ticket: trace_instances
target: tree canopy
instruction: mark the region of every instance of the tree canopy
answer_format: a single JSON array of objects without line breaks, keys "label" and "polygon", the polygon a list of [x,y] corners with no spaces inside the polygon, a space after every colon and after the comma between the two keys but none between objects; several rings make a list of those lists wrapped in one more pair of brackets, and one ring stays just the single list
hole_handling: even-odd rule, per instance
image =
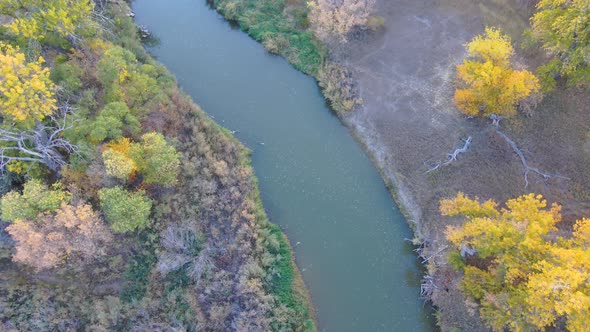
[{"label": "tree canopy", "polygon": [[[440,210],[443,215],[451,216],[462,215],[466,222],[460,226],[447,226],[447,237],[457,250],[451,256],[451,261],[465,273],[461,285],[462,289],[467,296],[479,302],[481,316],[494,330],[502,331],[506,328],[516,331],[526,331],[545,328],[554,325],[559,318],[566,318],[568,331],[584,331],[590,324],[590,258],[590,219],[583,219],[576,222],[572,236],[562,237],[556,235],[556,224],[561,221],[560,206],[554,204],[549,207],[541,195],[528,194],[506,202],[506,207],[499,209],[497,203],[490,200],[483,203],[470,199],[459,192],[456,198],[441,201]],[[474,252],[475,260],[466,258],[465,252]]]},{"label": "tree canopy", "polygon": [[540,0],[537,5],[537,11],[531,19],[533,36],[542,43],[544,49],[554,56],[554,60],[540,70],[550,77],[545,78],[551,81],[556,73],[560,73],[570,79],[572,84],[590,84],[590,25],[590,1],[586,0]]},{"label": "tree canopy", "polygon": [[112,241],[111,233],[90,205],[82,203],[74,206],[63,203],[55,214],[49,213],[42,214],[32,220],[20,219],[6,228],[8,232],[16,242],[16,253],[13,258],[15,261],[27,264],[39,270],[56,267],[68,260],[74,261],[91,260],[106,253],[108,243]]},{"label": "tree canopy", "polygon": [[519,102],[528,96],[539,91],[540,87],[539,81],[533,74],[526,70],[516,70],[511,67],[511,58],[514,52],[510,39],[495,28],[486,28],[485,34],[476,36],[466,47],[468,52],[468,57],[462,64],[457,66],[457,75],[461,83],[460,88],[455,91],[454,100],[457,106],[463,113],[473,116],[488,116],[492,114],[503,116],[512,116],[516,114],[516,109]]},{"label": "tree canopy", "polygon": [[25,183],[22,193],[14,190],[3,196],[0,201],[2,220],[12,222],[18,219],[34,219],[41,213],[55,211],[60,207],[61,203],[69,201],[71,195],[66,191],[62,190],[59,185],[55,185],[50,188],[39,180],[34,179]]},{"label": "tree canopy", "polygon": [[32,39],[42,42],[51,37],[72,38],[77,39],[82,34],[93,31],[89,28],[92,24],[90,16],[94,8],[94,2],[89,0],[3,0],[0,6],[0,13],[13,17],[16,19],[7,25],[8,30],[15,35],[28,39]]},{"label": "tree canopy", "polygon": [[143,135],[141,138],[141,144],[132,144],[130,151],[130,156],[136,163],[138,171],[143,175],[145,183],[152,184],[158,184],[166,186],[172,186],[176,181],[177,176],[180,169],[180,156],[173,146],[167,143],[163,135],[155,132],[151,132]]},{"label": "tree canopy", "polygon": [[44,60],[41,56],[35,61],[27,62],[24,53],[20,52],[19,48],[0,42],[0,87],[0,111],[4,119],[4,127],[13,122],[26,127],[33,127],[36,121],[40,121],[55,111],[57,102],[54,95],[55,86],[49,77],[49,70],[43,67]]},{"label": "tree canopy", "polygon": [[123,233],[145,228],[149,222],[149,217],[151,212],[152,202],[142,191],[134,192],[129,192],[118,186],[113,188],[103,188],[98,193],[99,200],[107,221],[109,222],[113,231],[117,233]]}]

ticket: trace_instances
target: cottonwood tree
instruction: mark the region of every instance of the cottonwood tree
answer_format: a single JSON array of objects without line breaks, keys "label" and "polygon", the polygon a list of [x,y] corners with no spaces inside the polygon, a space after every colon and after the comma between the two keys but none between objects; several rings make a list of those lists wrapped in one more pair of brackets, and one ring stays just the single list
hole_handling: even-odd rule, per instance
[{"label": "cottonwood tree", "polygon": [[590,244],[590,219],[583,219],[576,222],[572,236],[557,236],[556,224],[561,221],[560,206],[554,204],[549,207],[541,195],[529,194],[507,201],[505,208],[499,209],[497,203],[491,200],[481,203],[477,199],[473,200],[460,193],[453,199],[441,201],[440,209],[442,214],[448,216],[463,215],[464,223],[460,226],[447,226],[446,236],[456,249],[449,257],[452,264],[464,272],[461,288],[468,297],[480,303],[480,315],[495,331],[503,331],[507,328],[514,331],[543,330],[547,327],[555,325],[558,319],[565,318],[568,331],[585,331],[590,323]]},{"label": "cottonwood tree", "polygon": [[455,91],[454,100],[458,108],[464,113],[471,116],[488,116],[492,115],[505,116],[515,116],[518,103],[530,95],[539,91],[540,87],[538,79],[527,70],[516,70],[511,67],[511,58],[514,53],[509,37],[502,35],[499,30],[492,28],[486,28],[485,34],[476,36],[471,42],[466,45],[468,57],[463,64],[457,66],[458,77],[461,82],[461,87]]},{"label": "cottonwood tree", "polygon": [[11,163],[15,170],[21,168],[22,164],[43,163],[51,170],[55,171],[65,164],[65,154],[74,152],[76,147],[63,138],[63,132],[72,126],[66,117],[70,111],[68,105],[58,108],[54,92],[55,88],[49,77],[49,70],[42,67],[44,61],[42,57],[32,62],[27,62],[24,54],[17,48],[0,42],[0,170]]},{"label": "cottonwood tree", "polygon": [[35,61],[27,62],[25,54],[20,52],[19,48],[0,42],[0,112],[5,127],[7,123],[13,123],[22,128],[30,128],[34,126],[37,121],[41,121],[47,116],[53,113],[57,108],[57,102],[54,93],[56,87],[50,79],[49,69],[43,67],[44,60],[41,56]]},{"label": "cottonwood tree", "polygon": [[90,0],[3,0],[0,5],[0,13],[16,18],[7,25],[8,30],[15,35],[27,39],[43,42],[55,36],[65,38],[74,43],[79,42],[84,34],[96,32],[91,16],[94,6],[94,2]]},{"label": "cottonwood tree", "polygon": [[375,7],[375,0],[312,0],[307,3],[309,10],[309,19],[316,36],[321,40],[327,43],[343,43],[347,42],[349,33],[356,27],[366,27]]},{"label": "cottonwood tree", "polygon": [[588,24],[590,20],[590,2],[586,0],[541,0],[537,5],[538,12],[531,18],[533,37],[540,41],[544,49],[555,56],[554,60],[540,69],[540,72],[544,74],[543,81],[550,85],[554,85],[553,77],[558,73],[567,77],[574,84],[590,84],[590,28]]}]

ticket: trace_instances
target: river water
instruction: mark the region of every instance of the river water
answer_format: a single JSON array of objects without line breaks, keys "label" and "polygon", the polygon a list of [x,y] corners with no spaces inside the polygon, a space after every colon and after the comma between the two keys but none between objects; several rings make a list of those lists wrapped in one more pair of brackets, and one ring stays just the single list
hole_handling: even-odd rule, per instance
[{"label": "river water", "polygon": [[404,239],[413,237],[407,224],[389,195],[379,174],[363,151],[347,130],[329,110],[314,80],[294,69],[280,57],[269,55],[262,46],[226,22],[202,0],[136,0],[133,5],[138,24],[145,25],[161,42],[150,51],[177,77],[180,86],[221,125],[235,132],[235,136],[251,149],[253,166],[258,178],[264,205],[272,222],[278,223],[288,236],[294,248],[296,260],[312,298],[318,319],[320,331],[433,331],[431,316],[419,298],[420,274],[412,248]]}]

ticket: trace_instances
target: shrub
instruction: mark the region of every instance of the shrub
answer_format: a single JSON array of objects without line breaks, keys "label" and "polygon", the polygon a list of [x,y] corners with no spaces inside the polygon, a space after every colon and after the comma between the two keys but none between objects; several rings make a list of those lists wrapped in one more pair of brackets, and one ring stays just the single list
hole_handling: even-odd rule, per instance
[{"label": "shrub", "polygon": [[51,71],[51,78],[56,84],[65,89],[66,93],[74,95],[78,93],[82,86],[81,75],[82,77],[83,72],[82,68],[76,66],[69,63],[62,63],[56,65]]},{"label": "shrub", "polygon": [[383,17],[381,16],[370,16],[367,21],[367,27],[373,31],[376,31],[381,29],[384,27],[385,23],[385,21]]}]

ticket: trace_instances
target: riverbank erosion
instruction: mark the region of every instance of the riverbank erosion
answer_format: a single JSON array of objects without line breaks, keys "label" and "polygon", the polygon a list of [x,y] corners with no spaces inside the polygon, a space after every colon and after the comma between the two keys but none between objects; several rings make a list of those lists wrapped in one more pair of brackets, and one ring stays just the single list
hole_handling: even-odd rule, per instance
[{"label": "riverbank erosion", "polygon": [[[23,237],[13,240],[8,234],[11,226],[23,222],[19,220],[12,224],[0,221],[0,331],[70,331],[74,330],[119,331],[316,331],[311,304],[293,258],[291,246],[279,228],[269,222],[259,197],[258,184],[250,163],[250,152],[227,131],[212,120],[186,95],[180,90],[174,77],[145,51],[139,36],[148,35],[132,22],[133,15],[126,1],[84,2],[92,14],[85,18],[97,32],[76,40],[72,46],[66,40],[55,46],[30,42],[43,57],[54,81],[67,101],[68,116],[75,119],[63,137],[79,145],[78,153],[71,155],[59,173],[42,179],[60,183],[51,188],[62,188],[78,202],[88,202],[85,211],[100,211],[103,190],[137,190],[146,202],[145,223],[126,232],[113,231],[102,221],[103,213],[93,212],[95,222],[91,230],[79,226],[85,232],[101,231],[108,234],[108,245],[90,247],[92,259],[63,254],[71,247],[48,248],[48,252],[33,253],[42,262],[53,257],[57,264],[39,269],[12,261]],[[164,185],[147,181],[147,175],[137,172],[119,179],[110,174],[102,153],[113,146],[124,151],[146,131],[170,143],[178,153],[178,175]],[[35,228],[30,236],[31,247],[46,249],[68,236],[51,229],[47,235]],[[11,189],[15,196],[26,177],[2,172],[2,194]],[[138,214],[128,202],[115,202],[125,222]],[[3,41],[16,43],[3,27],[0,34]],[[151,153],[158,155],[165,152],[161,144],[151,152],[142,152],[146,158]],[[112,103],[125,110],[102,114]],[[156,176],[163,176],[170,170],[159,164]],[[89,133],[97,133],[97,140],[85,142]],[[60,15],[67,14],[71,7],[59,8]],[[73,246],[89,244],[77,238]],[[81,213],[69,219],[85,218]],[[48,5],[67,5],[58,1]],[[29,10],[41,10],[38,4]],[[106,129],[99,127],[101,119]]]},{"label": "riverbank erosion", "polygon": [[[455,66],[465,59],[465,43],[484,31],[485,26],[495,26],[511,36],[516,45],[518,62],[533,71],[546,60],[539,49],[526,50],[521,47],[522,35],[528,24],[528,18],[533,11],[533,2],[524,0],[469,1],[465,0],[391,1],[378,0],[376,13],[384,18],[384,28],[378,31],[361,33],[359,38],[350,38],[348,43],[330,52],[329,61],[341,66],[362,104],[350,113],[335,109],[373,159],[415,233],[415,241],[427,270],[423,292],[438,307],[437,320],[444,331],[456,328],[471,331],[488,330],[478,317],[479,305],[465,300],[459,288],[460,274],[447,264],[446,256],[452,249],[445,238],[445,228],[450,222],[441,218],[439,211],[439,199],[450,197],[461,191],[469,195],[501,201],[529,192],[541,193],[551,202],[564,205],[564,228],[572,227],[570,222],[588,212],[588,196],[590,184],[586,165],[589,157],[587,127],[589,101],[582,91],[562,86],[545,98],[535,111],[501,122],[501,132],[487,119],[467,119],[457,110],[452,101],[455,85]],[[287,1],[283,12],[287,19],[294,9],[301,8],[300,1]],[[527,158],[528,166],[559,176],[545,177],[528,171],[520,156]],[[449,154],[467,145],[466,151],[448,164]],[[237,19],[244,30],[249,32],[251,21]],[[318,73],[311,72],[325,88],[326,82]],[[510,136],[512,143],[505,139],[504,133]],[[298,29],[305,29],[305,24],[298,24]],[[328,88],[323,93],[332,95]]]}]

